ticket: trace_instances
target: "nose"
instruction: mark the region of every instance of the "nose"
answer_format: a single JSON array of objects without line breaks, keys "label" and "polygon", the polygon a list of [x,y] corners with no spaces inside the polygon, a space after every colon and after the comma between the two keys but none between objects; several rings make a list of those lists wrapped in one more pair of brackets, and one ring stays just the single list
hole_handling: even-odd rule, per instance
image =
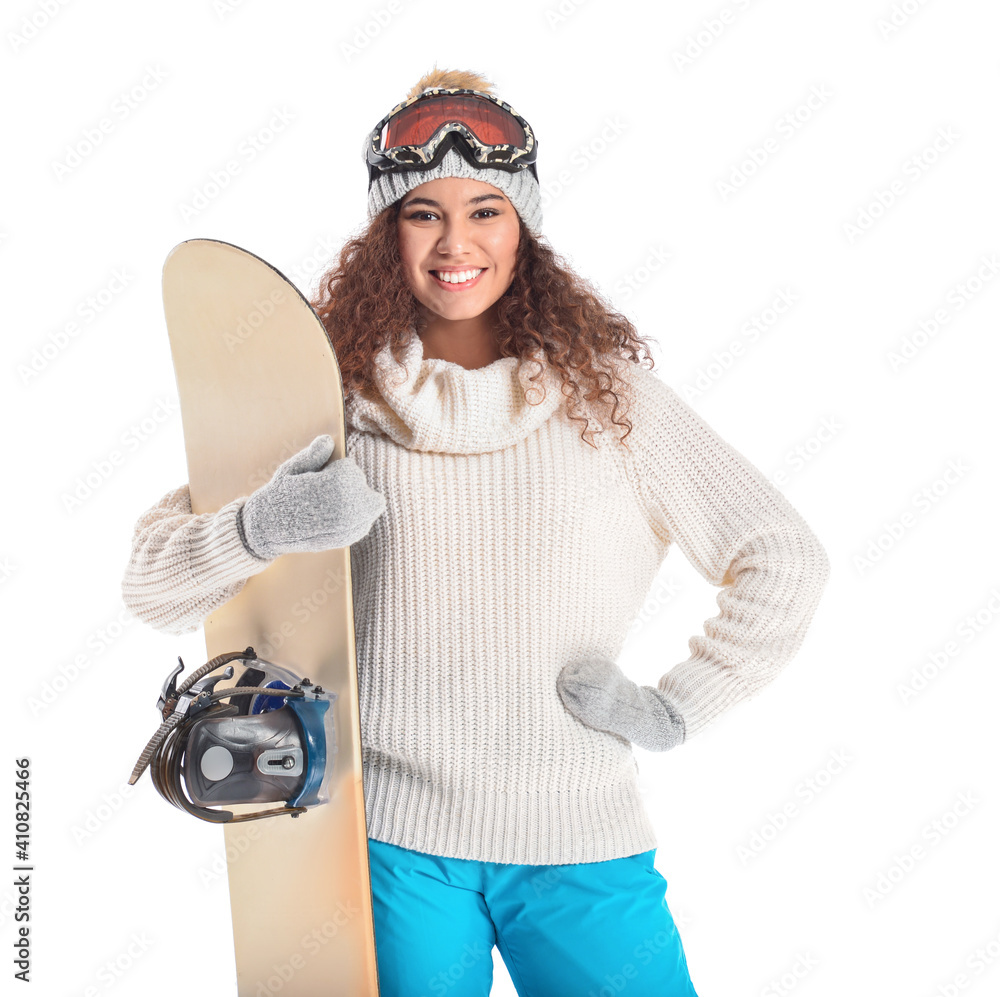
[{"label": "nose", "polygon": [[453,217],[444,223],[440,238],[436,248],[441,255],[460,255],[468,249],[470,238],[468,224],[463,217]]}]

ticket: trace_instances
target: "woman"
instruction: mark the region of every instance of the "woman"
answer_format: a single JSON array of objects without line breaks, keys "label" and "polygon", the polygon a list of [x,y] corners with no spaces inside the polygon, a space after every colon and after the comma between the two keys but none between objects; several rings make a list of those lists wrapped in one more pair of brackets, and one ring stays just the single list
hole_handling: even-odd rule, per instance
[{"label": "woman", "polygon": [[[373,130],[368,144],[370,226],[344,246],[315,303],[338,356],[347,399],[348,456],[325,467],[333,442],[323,435],[280,467],[267,485],[212,514],[192,516],[186,485],[170,493],[140,519],[122,593],[131,611],[165,632],[188,633],[279,553],[351,545],[367,819],[381,993],[488,994],[496,944],[520,994],[611,993],[693,995],[685,954],[665,900],[666,882],[654,866],[656,838],[639,796],[631,744],[659,752],[679,745],[767,684],[798,649],[829,573],[825,552],[802,518],[756,468],[730,447],[639,359],[643,339],[540,241],[541,205],[532,129],[474,73],[433,71]],[[654,688],[631,682],[613,662],[672,542],[717,587],[719,612]]]}]

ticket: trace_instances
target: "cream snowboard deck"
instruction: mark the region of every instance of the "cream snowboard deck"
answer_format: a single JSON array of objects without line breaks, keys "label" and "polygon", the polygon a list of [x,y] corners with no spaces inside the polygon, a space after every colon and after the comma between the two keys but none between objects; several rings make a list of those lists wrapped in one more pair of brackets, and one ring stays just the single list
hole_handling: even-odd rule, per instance
[{"label": "cream snowboard deck", "polygon": [[[350,548],[283,555],[204,621],[207,658],[252,646],[258,654],[335,693],[336,754],[329,802],[294,818],[287,815],[224,825],[239,997],[376,997],[378,990],[363,791]],[[336,442],[331,461],[345,456],[345,420],[342,384],[336,358],[321,321],[295,287],[265,261],[235,246],[215,240],[195,239],[180,243],[170,252],[163,269],[164,306],[180,400],[193,512],[211,512],[267,482],[278,465],[325,432]],[[261,807],[229,806],[238,815]]]}]

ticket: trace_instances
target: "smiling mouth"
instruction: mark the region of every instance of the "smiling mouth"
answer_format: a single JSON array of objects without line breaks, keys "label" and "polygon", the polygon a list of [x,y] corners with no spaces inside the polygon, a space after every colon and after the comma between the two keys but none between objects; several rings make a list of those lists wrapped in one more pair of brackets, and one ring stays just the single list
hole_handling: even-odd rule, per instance
[{"label": "smiling mouth", "polygon": [[474,282],[484,272],[486,268],[468,268],[463,270],[451,271],[431,270],[430,272],[437,281],[443,284],[447,284],[452,286],[465,284]]}]

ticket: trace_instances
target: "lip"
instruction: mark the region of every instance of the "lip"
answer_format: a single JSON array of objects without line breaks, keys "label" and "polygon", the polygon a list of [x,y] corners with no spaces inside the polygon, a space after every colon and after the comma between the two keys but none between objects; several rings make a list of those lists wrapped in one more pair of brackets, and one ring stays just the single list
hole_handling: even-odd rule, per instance
[{"label": "lip", "polygon": [[436,286],[446,291],[455,292],[459,292],[467,290],[477,285],[479,281],[488,270],[490,268],[482,267],[479,275],[471,280],[460,283],[450,283],[442,281],[436,277],[434,271],[438,270],[442,272],[460,272],[471,269],[479,269],[475,267],[468,266],[466,267],[438,267],[428,271],[429,275]]}]

